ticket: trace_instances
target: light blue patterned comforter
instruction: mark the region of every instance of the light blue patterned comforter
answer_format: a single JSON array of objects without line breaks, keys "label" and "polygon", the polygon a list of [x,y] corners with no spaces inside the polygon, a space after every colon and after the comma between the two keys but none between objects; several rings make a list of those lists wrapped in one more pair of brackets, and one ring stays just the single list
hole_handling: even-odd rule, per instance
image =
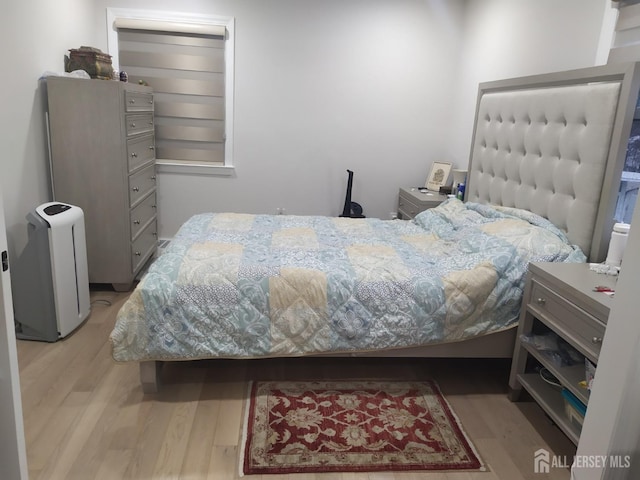
[{"label": "light blue patterned comforter", "polygon": [[545,219],[521,210],[485,206],[451,199],[434,209],[426,210],[412,221],[338,218],[311,216],[281,216],[234,214],[200,214],[185,223],[167,249],[153,264],[120,311],[111,336],[113,359],[121,361],[297,356],[330,352],[351,352],[408,347],[459,340],[505,329],[517,322],[528,262],[537,261],[585,262],[586,258],[579,248],[569,245],[565,235]]}]

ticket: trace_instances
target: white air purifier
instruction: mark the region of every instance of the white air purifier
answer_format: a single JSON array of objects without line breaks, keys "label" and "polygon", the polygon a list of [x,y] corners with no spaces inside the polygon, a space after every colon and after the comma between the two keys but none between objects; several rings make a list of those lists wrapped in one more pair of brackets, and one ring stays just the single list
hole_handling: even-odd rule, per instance
[{"label": "white air purifier", "polygon": [[90,310],[89,289],[84,216],[81,208],[59,202],[50,202],[39,206],[27,215],[28,225],[28,240],[27,245],[12,269],[16,334],[18,338],[53,342],[70,334],[88,317]]}]

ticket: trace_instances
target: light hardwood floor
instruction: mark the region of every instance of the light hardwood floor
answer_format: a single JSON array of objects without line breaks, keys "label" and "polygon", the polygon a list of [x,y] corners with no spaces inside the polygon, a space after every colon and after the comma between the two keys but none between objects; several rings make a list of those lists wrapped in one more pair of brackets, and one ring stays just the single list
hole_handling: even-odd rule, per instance
[{"label": "light hardwood floor", "polygon": [[88,320],[70,337],[53,344],[18,340],[18,349],[30,480],[149,479],[215,479],[230,480],[239,478],[237,457],[243,406],[248,381],[254,379],[377,378],[435,379],[488,467],[488,472],[306,474],[250,476],[246,479],[327,480],[468,480],[569,479],[567,468],[552,468],[549,475],[533,473],[534,452],[541,447],[570,459],[576,453],[573,444],[553,425],[533,402],[511,403],[506,396],[509,362],[492,360],[414,359],[282,359],[251,361],[219,361],[171,363],[164,367],[162,391],[155,395],[143,395],[139,384],[137,364],[116,364],[111,358],[108,337],[115,321],[115,316],[128,294],[93,290],[92,295],[92,312]]}]

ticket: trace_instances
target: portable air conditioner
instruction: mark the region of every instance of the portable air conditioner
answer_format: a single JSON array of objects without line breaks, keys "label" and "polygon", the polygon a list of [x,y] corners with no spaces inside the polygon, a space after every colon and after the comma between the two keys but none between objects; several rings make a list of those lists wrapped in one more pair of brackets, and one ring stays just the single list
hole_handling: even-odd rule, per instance
[{"label": "portable air conditioner", "polygon": [[37,207],[26,216],[28,222],[28,242],[23,252],[12,267],[12,282],[17,338],[53,342],[70,334],[86,319],[90,312],[89,289],[84,217],[82,208],[58,202],[49,202]]}]

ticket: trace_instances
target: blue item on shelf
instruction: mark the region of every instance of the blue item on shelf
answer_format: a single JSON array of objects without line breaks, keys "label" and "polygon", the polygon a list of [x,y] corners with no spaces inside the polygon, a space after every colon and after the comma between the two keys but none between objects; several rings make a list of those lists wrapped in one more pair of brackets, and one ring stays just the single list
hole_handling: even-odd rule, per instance
[{"label": "blue item on shelf", "polygon": [[563,396],[583,417],[586,413],[586,406],[573,394],[568,390],[563,388],[562,393]]}]

